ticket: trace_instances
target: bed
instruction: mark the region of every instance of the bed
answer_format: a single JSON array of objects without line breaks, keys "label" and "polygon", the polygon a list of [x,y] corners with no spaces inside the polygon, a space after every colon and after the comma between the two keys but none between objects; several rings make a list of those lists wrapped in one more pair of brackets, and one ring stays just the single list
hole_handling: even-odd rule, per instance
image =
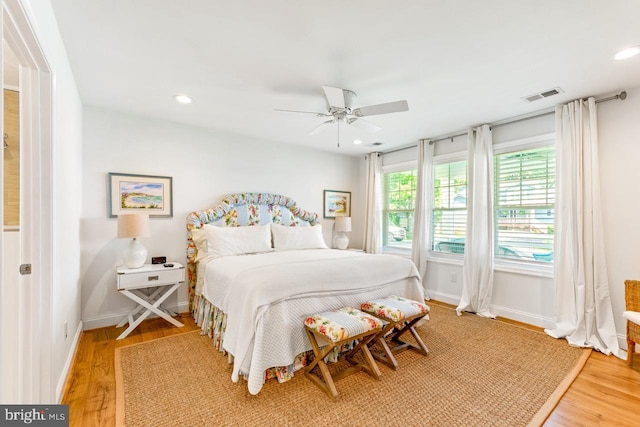
[{"label": "bed", "polygon": [[249,392],[254,395],[259,393],[265,381],[273,377],[284,382],[303,366],[311,347],[304,332],[303,321],[309,315],[346,306],[357,307],[368,299],[385,297],[393,294],[422,301],[424,294],[418,272],[410,260],[396,255],[372,255],[361,252],[329,249],[324,242],[317,214],[301,209],[290,197],[265,193],[244,193],[228,196],[214,208],[189,214],[187,218],[187,263],[190,309],[202,332],[210,336],[216,349],[228,354],[233,367],[231,378],[236,383],[242,376],[247,380]]}]

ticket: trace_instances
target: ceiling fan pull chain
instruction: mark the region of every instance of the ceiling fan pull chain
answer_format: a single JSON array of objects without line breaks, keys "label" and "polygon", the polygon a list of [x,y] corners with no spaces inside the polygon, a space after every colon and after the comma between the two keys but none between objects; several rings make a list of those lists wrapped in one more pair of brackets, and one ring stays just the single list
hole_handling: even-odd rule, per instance
[{"label": "ceiling fan pull chain", "polygon": [[337,121],[337,131],[338,135],[337,140],[337,148],[340,148],[340,121]]}]

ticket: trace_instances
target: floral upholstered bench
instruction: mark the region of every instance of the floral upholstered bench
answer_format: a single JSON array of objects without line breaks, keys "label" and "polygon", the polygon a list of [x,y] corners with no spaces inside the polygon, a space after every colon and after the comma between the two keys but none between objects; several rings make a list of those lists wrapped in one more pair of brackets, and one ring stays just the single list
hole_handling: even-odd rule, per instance
[{"label": "floral upholstered bench", "polygon": [[[406,349],[412,349],[424,355],[428,355],[428,349],[414,328],[415,324],[429,315],[429,307],[421,302],[397,296],[393,295],[386,298],[372,300],[361,304],[361,310],[385,321],[387,325],[369,342],[369,346],[379,343],[384,351],[372,353],[374,358],[394,369],[398,369],[398,363],[393,354]],[[416,343],[404,342],[400,338],[407,330],[411,333]],[[391,342],[391,346],[387,343],[387,339]]]},{"label": "floral upholstered bench", "polygon": [[[363,370],[376,379],[380,379],[381,373],[369,350],[368,344],[377,334],[381,332],[384,325],[382,321],[357,309],[349,307],[345,307],[340,309],[311,316],[305,319],[305,329],[313,350],[315,357],[305,370],[305,375],[330,397],[337,398],[338,394],[334,381]],[[358,339],[357,345],[347,353],[346,358],[352,366],[332,375],[324,360],[324,359],[334,348]],[[365,361],[358,363],[352,359],[360,351]],[[319,369],[321,378],[311,372],[317,365]]]}]

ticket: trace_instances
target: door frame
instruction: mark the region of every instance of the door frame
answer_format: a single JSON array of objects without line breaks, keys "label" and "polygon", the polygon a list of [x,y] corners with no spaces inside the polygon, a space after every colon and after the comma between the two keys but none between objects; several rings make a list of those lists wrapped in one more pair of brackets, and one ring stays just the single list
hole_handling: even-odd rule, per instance
[{"label": "door frame", "polygon": [[[32,263],[32,275],[22,276],[19,285],[19,319],[2,317],[5,310],[0,311],[0,323],[3,333],[10,329],[17,337],[19,366],[13,368],[13,372],[5,372],[17,381],[14,396],[2,396],[1,401],[20,403],[52,403],[56,401],[55,391],[53,351],[55,346],[53,316],[54,299],[53,286],[53,195],[54,190],[52,168],[53,82],[51,70],[29,18],[33,13],[27,9],[21,0],[2,0],[1,24],[3,37],[20,62],[20,130],[21,138],[20,205],[21,263]],[[10,303],[2,299],[4,286],[16,285],[3,283],[0,275],[0,305]],[[4,124],[0,122],[0,131],[4,132]],[[4,250],[0,237],[0,253]],[[0,351],[0,362],[3,356]],[[8,368],[0,363],[0,367]]]}]

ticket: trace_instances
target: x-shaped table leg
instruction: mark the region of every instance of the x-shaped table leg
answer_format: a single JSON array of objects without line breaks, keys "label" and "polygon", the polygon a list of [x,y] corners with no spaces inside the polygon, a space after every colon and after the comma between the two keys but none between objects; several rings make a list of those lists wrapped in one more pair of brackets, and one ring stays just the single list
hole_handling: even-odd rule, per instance
[{"label": "x-shaped table leg", "polygon": [[[129,290],[121,290],[120,292],[139,304],[141,309],[146,307],[146,311],[139,316],[135,321],[131,322],[133,315],[140,310],[135,310],[126,317],[129,321],[129,327],[116,339],[123,339],[141,323],[145,319],[149,316],[152,312],[176,326],[181,327],[184,325],[170,316],[159,308],[162,303],[180,286],[180,283],[176,283],[166,290],[167,291],[151,304],[147,299],[151,299],[151,296],[147,297],[146,295],[140,293],[140,291],[135,289]],[[157,296],[162,288],[160,288],[153,293]]]},{"label": "x-shaped table leg", "polygon": [[[120,327],[124,326],[127,322],[131,323],[131,319],[141,310],[144,308],[142,305],[139,305],[131,312],[120,322],[115,326]],[[158,295],[163,289],[163,287],[157,287],[150,295],[146,295],[139,293],[138,295],[143,298],[149,303],[153,303]]]}]

